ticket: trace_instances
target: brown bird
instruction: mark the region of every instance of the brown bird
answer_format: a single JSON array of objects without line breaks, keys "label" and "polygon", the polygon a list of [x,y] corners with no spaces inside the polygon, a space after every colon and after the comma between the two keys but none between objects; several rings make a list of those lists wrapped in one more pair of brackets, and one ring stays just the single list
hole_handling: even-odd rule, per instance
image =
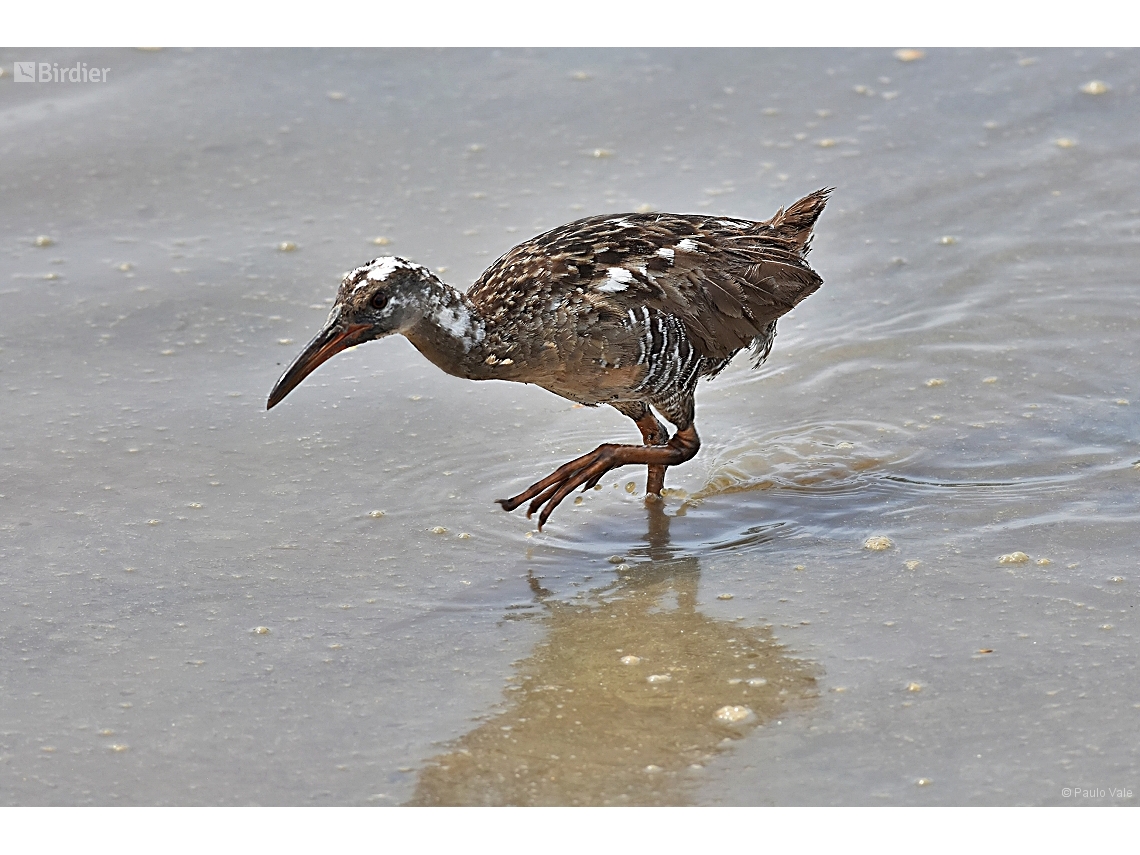
[{"label": "brown bird", "polygon": [[[741,349],[749,346],[757,367],[771,351],[777,319],[819,288],[823,281],[806,262],[813,227],[831,192],[823,188],[763,222],[703,215],[629,214],[589,217],[552,230],[514,247],[489,267],[465,295],[444,283],[426,268],[398,257],[379,257],[345,275],[325,326],[283,374],[267,398],[271,409],[321,363],[348,347],[395,333],[404,334],[423,355],[449,374],[475,380],[496,379],[532,383],[585,406],[607,403],[637,423],[644,446],[605,444],[563,466],[511,499],[498,500],[508,512],[529,501],[528,518],[541,507],[539,529],[571,490],[595,486],[607,471],[629,464],[648,465],[647,495],[660,495],[667,467],[689,461],[701,446],[694,424],[694,392],[699,379],[717,375]],[[671,438],[651,407],[677,428]]]}]

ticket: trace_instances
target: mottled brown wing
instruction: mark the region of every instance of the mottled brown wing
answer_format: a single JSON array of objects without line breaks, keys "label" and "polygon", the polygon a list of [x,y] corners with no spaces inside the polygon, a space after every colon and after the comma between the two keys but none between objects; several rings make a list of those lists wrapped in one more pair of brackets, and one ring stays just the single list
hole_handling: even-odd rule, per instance
[{"label": "mottled brown wing", "polygon": [[469,291],[470,298],[491,314],[528,309],[535,313],[564,302],[575,305],[580,326],[621,320],[644,307],[668,313],[681,320],[701,355],[724,359],[752,342],[771,321],[786,313],[820,286],[822,280],[804,261],[813,224],[826,203],[827,190],[812,194],[765,222],[695,215],[633,214],[589,217],[547,232],[519,245],[495,262]]},{"label": "mottled brown wing", "polygon": [[728,245],[702,241],[696,251],[677,253],[673,268],[654,278],[662,293],[647,300],[646,305],[672,314],[682,321],[703,356],[723,358],[750,344],[770,322],[786,313],[821,286],[822,280],[803,260],[798,252],[769,239],[760,238],[753,241],[733,241]]},{"label": "mottled brown wing", "polygon": [[[695,233],[688,243],[679,240],[671,269],[655,277],[663,293],[647,305],[679,317],[703,356],[725,358],[751,343],[770,322],[783,315],[819,288],[823,281],[806,262],[812,230],[827,201],[831,189],[826,188],[808,195],[765,222],[689,216],[678,218],[689,224]],[[691,251],[679,251],[690,243],[695,244]]]}]

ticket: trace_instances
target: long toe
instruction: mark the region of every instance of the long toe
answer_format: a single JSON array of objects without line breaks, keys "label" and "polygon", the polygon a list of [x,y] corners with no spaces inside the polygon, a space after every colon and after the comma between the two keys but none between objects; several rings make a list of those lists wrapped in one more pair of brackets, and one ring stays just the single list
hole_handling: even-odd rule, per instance
[{"label": "long toe", "polygon": [[528,507],[526,515],[528,519],[552,496],[560,489],[562,482],[557,482],[549,487],[533,499]]},{"label": "long toe", "polygon": [[649,464],[652,470],[660,467],[662,483],[665,469],[690,459],[699,447],[699,440],[691,426],[679,432],[668,444],[661,446],[635,446],[606,444],[562,466],[550,475],[534,484],[521,494],[509,500],[499,500],[499,504],[507,511],[513,510],[525,502],[531,502],[527,514],[528,518],[542,506],[538,524],[540,531],[556,507],[577,487],[592,488],[609,470],[631,464]]},{"label": "long toe", "polygon": [[591,481],[595,483],[613,466],[611,462],[604,460],[600,460],[592,467],[588,468],[563,482],[552,495],[540,514],[538,525],[540,531],[556,507],[577,487]]},{"label": "long toe", "polygon": [[[524,503],[546,492],[552,487],[557,488],[564,480],[594,461],[598,453],[608,447],[603,445],[591,452],[565,464],[546,477],[528,487],[525,491],[510,499],[496,500],[507,512],[512,511]],[[528,517],[536,508],[532,507]]]}]

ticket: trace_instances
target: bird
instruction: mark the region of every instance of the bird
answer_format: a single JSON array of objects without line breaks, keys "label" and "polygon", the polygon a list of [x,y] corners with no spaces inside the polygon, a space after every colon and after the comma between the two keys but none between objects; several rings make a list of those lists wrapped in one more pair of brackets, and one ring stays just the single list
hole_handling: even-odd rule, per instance
[{"label": "bird", "polygon": [[[497,259],[465,293],[446,284],[424,266],[394,255],[376,258],[344,275],[326,324],[282,374],[267,399],[271,410],[319,365],[344,349],[399,332],[423,355],[446,373],[471,380],[502,380],[533,384],[586,407],[607,404],[636,423],[643,445],[606,443],[562,466],[517,495],[497,502],[509,513],[528,501],[527,519],[538,511],[540,531],[554,510],[574,489],[592,489],[608,471],[627,465],[647,465],[646,497],[660,498],[667,468],[689,461],[701,448],[694,422],[697,381],[716,377],[742,349],[748,348],[757,368],[771,352],[778,319],[819,288],[823,281],[806,260],[816,222],[834,188],[822,188],[762,221],[699,214],[635,213],[590,216],[553,229],[520,244]],[[672,437],[654,411],[675,427]]]}]

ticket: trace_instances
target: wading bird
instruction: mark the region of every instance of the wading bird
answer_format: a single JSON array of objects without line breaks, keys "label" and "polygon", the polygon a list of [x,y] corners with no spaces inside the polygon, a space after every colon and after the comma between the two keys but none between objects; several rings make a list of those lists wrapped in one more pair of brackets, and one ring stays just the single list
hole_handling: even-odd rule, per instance
[{"label": "wading bird", "polygon": [[[539,529],[571,490],[595,486],[607,471],[634,463],[648,466],[647,495],[660,495],[667,468],[690,460],[701,446],[694,424],[694,393],[698,380],[718,375],[741,349],[749,347],[757,367],[770,353],[778,320],[823,283],[806,261],[813,228],[831,191],[823,188],[763,222],[724,217],[648,213],[588,217],[546,232],[511,249],[487,269],[466,294],[450,287],[424,267],[395,256],[377,258],[345,275],[326,324],[278,380],[268,399],[267,409],[274,407],[321,363],[346,348],[395,333],[403,334],[424,356],[449,374],[475,380],[499,379],[534,384],[588,407],[607,403],[637,423],[645,445],[606,444],[566,464],[511,499],[498,500],[508,512],[529,501],[527,518],[540,509]],[[671,438],[653,410],[677,427]]]}]

